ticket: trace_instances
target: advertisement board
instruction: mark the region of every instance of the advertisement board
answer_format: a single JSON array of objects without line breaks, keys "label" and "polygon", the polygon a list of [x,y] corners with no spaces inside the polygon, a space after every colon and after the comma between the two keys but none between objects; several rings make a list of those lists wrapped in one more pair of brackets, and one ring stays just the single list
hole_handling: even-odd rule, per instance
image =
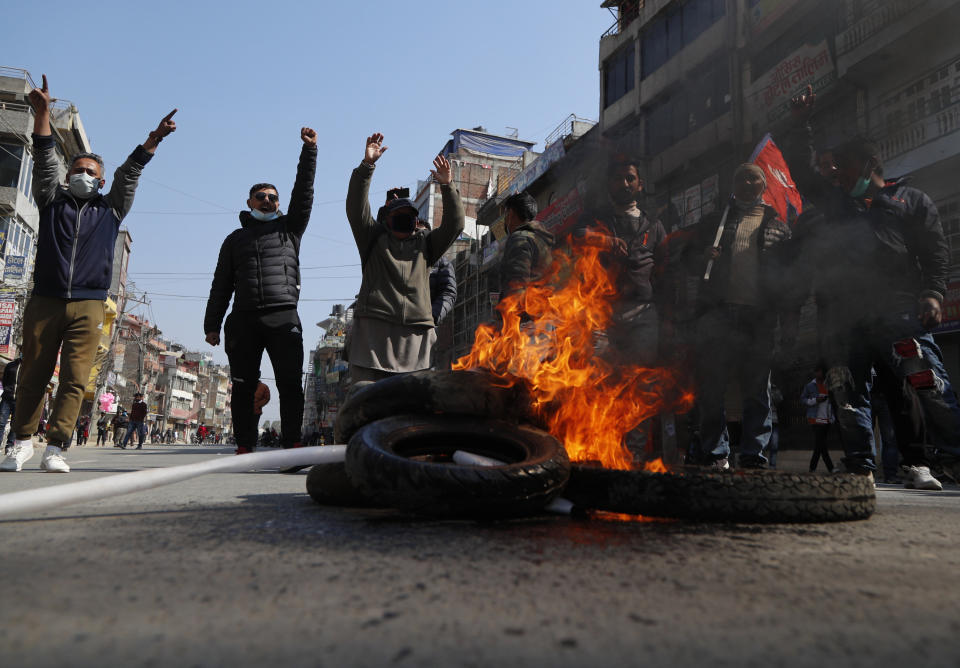
[{"label": "advertisement board", "polygon": [[12,333],[13,323],[16,311],[16,302],[12,300],[0,300],[0,354],[9,355],[12,341]]},{"label": "advertisement board", "polygon": [[834,67],[826,38],[815,44],[806,44],[758,78],[750,87],[750,105],[754,119],[763,123],[775,122],[790,113],[789,102],[792,96],[798,93],[808,84],[813,86],[814,92],[820,92],[834,82],[836,78]]}]

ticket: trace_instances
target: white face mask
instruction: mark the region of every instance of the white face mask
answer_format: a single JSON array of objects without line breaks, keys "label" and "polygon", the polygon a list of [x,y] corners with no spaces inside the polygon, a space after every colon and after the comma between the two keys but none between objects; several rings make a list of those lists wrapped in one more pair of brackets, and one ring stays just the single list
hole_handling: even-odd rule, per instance
[{"label": "white face mask", "polygon": [[100,179],[85,173],[78,173],[70,176],[69,181],[69,191],[76,197],[86,199],[91,197],[96,194],[100,187]]},{"label": "white face mask", "polygon": [[277,210],[269,213],[265,213],[257,209],[252,209],[250,213],[257,220],[265,222],[270,221],[276,219],[279,215]]}]

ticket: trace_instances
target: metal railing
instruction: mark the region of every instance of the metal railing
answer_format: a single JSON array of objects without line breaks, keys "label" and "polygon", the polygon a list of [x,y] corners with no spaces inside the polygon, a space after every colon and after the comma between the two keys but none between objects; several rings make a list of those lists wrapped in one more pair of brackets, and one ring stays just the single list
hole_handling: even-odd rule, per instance
[{"label": "metal railing", "polygon": [[617,8],[617,21],[601,35],[600,39],[617,35],[624,31],[635,19],[639,18],[640,11],[644,6],[644,0],[626,0],[620,2]]},{"label": "metal railing", "polygon": [[846,29],[837,34],[835,41],[836,51],[838,57],[850,52],[865,43],[877,34],[910,12],[915,10],[921,5],[926,4],[927,0],[891,0],[866,14]]},{"label": "metal railing", "polygon": [[549,146],[556,141],[575,133],[575,124],[578,122],[588,124],[592,126],[596,124],[596,121],[579,117],[574,114],[569,114],[546,138],[544,144],[545,147]]}]

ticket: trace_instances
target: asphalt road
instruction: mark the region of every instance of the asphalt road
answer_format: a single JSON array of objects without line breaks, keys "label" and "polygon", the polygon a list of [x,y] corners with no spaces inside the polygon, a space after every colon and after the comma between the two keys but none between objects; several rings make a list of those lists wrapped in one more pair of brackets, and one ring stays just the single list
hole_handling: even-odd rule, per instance
[{"label": "asphalt road", "polygon": [[[175,485],[0,522],[0,666],[589,666],[960,666],[960,490],[954,485],[937,494],[880,486],[877,514],[866,522],[815,525],[722,525],[662,521],[630,522],[544,517],[492,523],[423,520],[393,512],[320,508],[305,493],[305,474],[250,473],[209,475]],[[141,452],[76,447],[68,456],[75,471],[66,476],[38,472],[39,454],[21,474],[0,473],[0,493],[230,455],[226,447],[150,446]],[[804,454],[783,453],[782,465],[802,468]]]}]

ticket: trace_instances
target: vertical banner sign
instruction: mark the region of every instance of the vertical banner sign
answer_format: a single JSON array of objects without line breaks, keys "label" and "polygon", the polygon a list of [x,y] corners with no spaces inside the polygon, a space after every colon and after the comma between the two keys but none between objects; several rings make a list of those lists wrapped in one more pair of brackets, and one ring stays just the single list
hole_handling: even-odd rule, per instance
[{"label": "vertical banner sign", "polygon": [[16,302],[11,300],[0,300],[0,354],[9,354],[11,344],[13,323],[16,309]]}]

